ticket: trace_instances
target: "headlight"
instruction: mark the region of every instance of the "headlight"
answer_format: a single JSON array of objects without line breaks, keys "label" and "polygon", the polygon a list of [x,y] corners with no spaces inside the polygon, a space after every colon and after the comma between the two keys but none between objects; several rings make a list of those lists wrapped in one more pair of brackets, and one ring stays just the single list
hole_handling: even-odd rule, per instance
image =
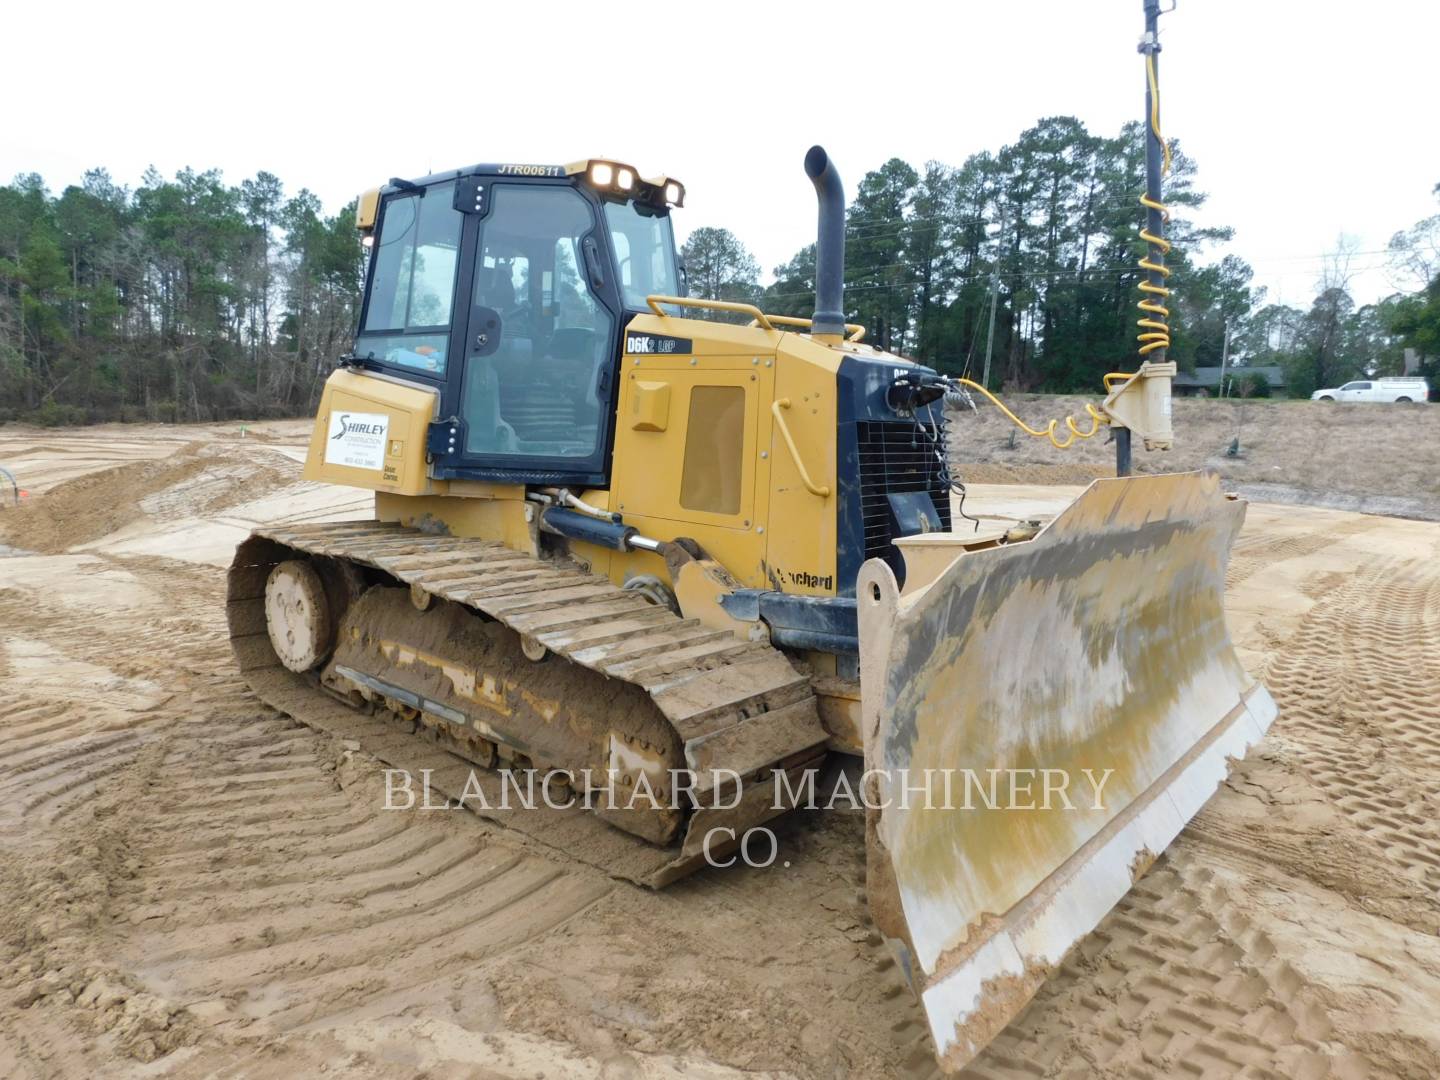
[{"label": "headlight", "polygon": [[680,205],[683,201],[685,192],[683,184],[662,175],[652,178],[643,178],[633,166],[616,160],[585,159],[566,166],[567,175],[581,177],[591,187],[611,198],[636,199],[662,208],[665,204]]},{"label": "headlight", "polygon": [[362,246],[369,248],[374,246],[374,238],[373,234],[365,234],[361,239]]}]

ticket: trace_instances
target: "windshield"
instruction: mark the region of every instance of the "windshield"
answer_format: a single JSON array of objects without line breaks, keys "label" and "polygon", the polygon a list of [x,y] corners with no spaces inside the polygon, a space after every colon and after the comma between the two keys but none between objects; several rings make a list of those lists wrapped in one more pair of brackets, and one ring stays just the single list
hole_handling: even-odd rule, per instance
[{"label": "windshield", "polygon": [[644,309],[648,295],[676,295],[679,287],[673,230],[668,214],[636,203],[606,202],[605,212],[618,266],[618,274],[625,306],[632,309]]},{"label": "windshield", "polygon": [[444,375],[463,216],[453,208],[454,184],[449,182],[411,194],[392,196],[386,202],[373,254],[374,264],[364,321],[356,342],[356,355],[426,372]]}]

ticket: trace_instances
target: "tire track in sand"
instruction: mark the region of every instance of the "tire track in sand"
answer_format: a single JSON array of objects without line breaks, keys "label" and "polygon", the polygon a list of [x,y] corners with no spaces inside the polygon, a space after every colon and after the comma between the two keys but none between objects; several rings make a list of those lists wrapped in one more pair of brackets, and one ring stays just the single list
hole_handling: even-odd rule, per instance
[{"label": "tire track in sand", "polygon": [[[336,856],[326,835],[302,832],[287,843],[259,849],[241,843],[238,861],[220,856],[207,874],[183,873],[154,879],[133,914],[140,922],[129,949],[138,975],[170,997],[226,1001],[246,1018],[264,1019],[274,1031],[317,1022],[405,986],[422,986],[447,978],[479,958],[504,951],[560,924],[612,888],[603,878],[577,873],[488,837],[483,830],[432,826],[415,815],[385,814],[372,788],[352,792],[335,785],[300,802],[253,790],[246,824],[270,834],[270,825],[292,816],[342,812],[359,796],[369,811],[345,835],[368,830],[373,840]],[[191,790],[184,799],[187,814],[232,821],[239,806]],[[142,853],[144,867],[174,866],[168,848],[187,832],[161,828],[154,844]],[[231,773],[212,771],[216,791],[256,786],[235,774],[253,766],[242,758]],[[376,817],[409,817],[407,828],[378,830]],[[200,753],[177,753],[187,772]]]},{"label": "tire track in sand", "polygon": [[1018,1018],[961,1075],[969,1080],[1082,1080],[1097,1076],[1204,1079],[1241,1076],[1258,1080],[1357,1080],[1366,1074],[1360,1062],[1331,1044],[1331,1023],[1300,977],[1205,870],[1185,871],[1164,857],[1071,954]]},{"label": "tire track in sand", "polygon": [[[73,693],[38,676],[30,698],[18,702],[0,731],[0,747],[16,750],[0,762],[0,801],[20,808],[16,825],[34,840],[57,826],[90,828],[86,808],[149,751],[142,800],[130,806],[126,872],[107,883],[113,927],[103,950],[132,980],[163,1001],[191,1003],[217,1029],[281,1032],[304,1026],[324,1029],[337,1018],[405,1012],[417,1001],[440,998],[476,964],[543,937],[613,890],[610,880],[518,847],[471,819],[455,825],[413,812],[386,812],[374,770],[354,763],[334,741],[294,725],[254,699],[231,665],[223,625],[221,578],[212,571],[148,558],[111,563],[143,587],[175,598],[162,613],[98,611],[43,595],[0,592],[0,618],[34,636],[38,670],[89,671],[108,689],[100,703],[87,687]],[[153,683],[175,689],[142,713],[129,711],[115,687]]]},{"label": "tire track in sand", "polygon": [[1387,914],[1433,934],[1440,925],[1440,705],[1429,688],[1440,660],[1440,579],[1428,561],[1386,560],[1361,568],[1346,583],[1328,593],[1304,619],[1291,643],[1272,659],[1268,679],[1282,711],[1271,737],[1317,787],[1335,812],[1335,828],[1293,851],[1291,868],[1357,898],[1381,895],[1404,903],[1387,905]]},{"label": "tire track in sand", "polygon": [[1342,528],[1326,532],[1311,532],[1285,536],[1273,536],[1262,533],[1241,536],[1234,545],[1226,575],[1226,590],[1236,588],[1258,572],[1278,561],[1303,558],[1318,553],[1341,541],[1347,533],[1355,531],[1353,525],[1349,528]]}]

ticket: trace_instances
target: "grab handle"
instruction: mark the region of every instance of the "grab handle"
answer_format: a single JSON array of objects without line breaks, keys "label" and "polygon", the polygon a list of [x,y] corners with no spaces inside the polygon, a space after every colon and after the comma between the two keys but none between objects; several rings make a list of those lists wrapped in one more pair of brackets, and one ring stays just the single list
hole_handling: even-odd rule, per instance
[{"label": "grab handle", "polygon": [[812,479],[801,458],[798,448],[782,414],[782,409],[788,409],[792,406],[789,398],[780,398],[773,401],[771,411],[777,426],[787,446],[792,459],[807,490],[818,497],[825,498],[830,495],[830,487],[823,485],[817,485]]}]

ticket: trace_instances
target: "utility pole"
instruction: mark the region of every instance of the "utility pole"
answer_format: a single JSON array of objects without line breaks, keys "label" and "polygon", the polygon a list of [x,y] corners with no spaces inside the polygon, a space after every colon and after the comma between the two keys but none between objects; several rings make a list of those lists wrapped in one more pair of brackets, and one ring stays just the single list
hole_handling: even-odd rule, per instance
[{"label": "utility pole", "polygon": [[[1163,269],[1167,244],[1163,243],[1166,214],[1163,208],[1162,182],[1166,163],[1166,147],[1160,135],[1160,111],[1158,99],[1158,55],[1161,50],[1158,35],[1159,0],[1144,0],[1145,33],[1138,48],[1147,61],[1147,74],[1145,86],[1146,178],[1146,232],[1149,236],[1147,255],[1147,282],[1158,290],[1150,295],[1163,297],[1167,274]],[[1168,341],[1148,353],[1145,358],[1161,364],[1166,360]]]},{"label": "utility pole", "polygon": [[[1165,212],[1163,208],[1162,181],[1166,160],[1166,147],[1161,138],[1158,93],[1158,55],[1161,48],[1158,38],[1158,18],[1161,13],[1159,0],[1143,0],[1145,32],[1137,49],[1146,59],[1145,106],[1146,193],[1144,203],[1146,207],[1147,271],[1147,297],[1165,297],[1164,238]],[[1116,476],[1128,476],[1131,472],[1131,431],[1118,426],[1115,430]],[[1160,363],[1166,360],[1166,344],[1146,352],[1144,359]]]},{"label": "utility pole", "polygon": [[1225,380],[1231,341],[1231,320],[1227,317],[1225,325],[1224,340],[1222,352],[1222,362],[1220,368],[1219,385],[1220,395],[1222,399],[1227,396]]},{"label": "utility pole", "polygon": [[987,334],[987,342],[981,383],[988,389],[989,385],[999,283],[999,260],[1004,241],[1006,229],[1006,208],[1002,201],[1001,208],[1000,228],[997,238],[997,249],[995,261],[992,267],[990,299],[989,324]]}]

